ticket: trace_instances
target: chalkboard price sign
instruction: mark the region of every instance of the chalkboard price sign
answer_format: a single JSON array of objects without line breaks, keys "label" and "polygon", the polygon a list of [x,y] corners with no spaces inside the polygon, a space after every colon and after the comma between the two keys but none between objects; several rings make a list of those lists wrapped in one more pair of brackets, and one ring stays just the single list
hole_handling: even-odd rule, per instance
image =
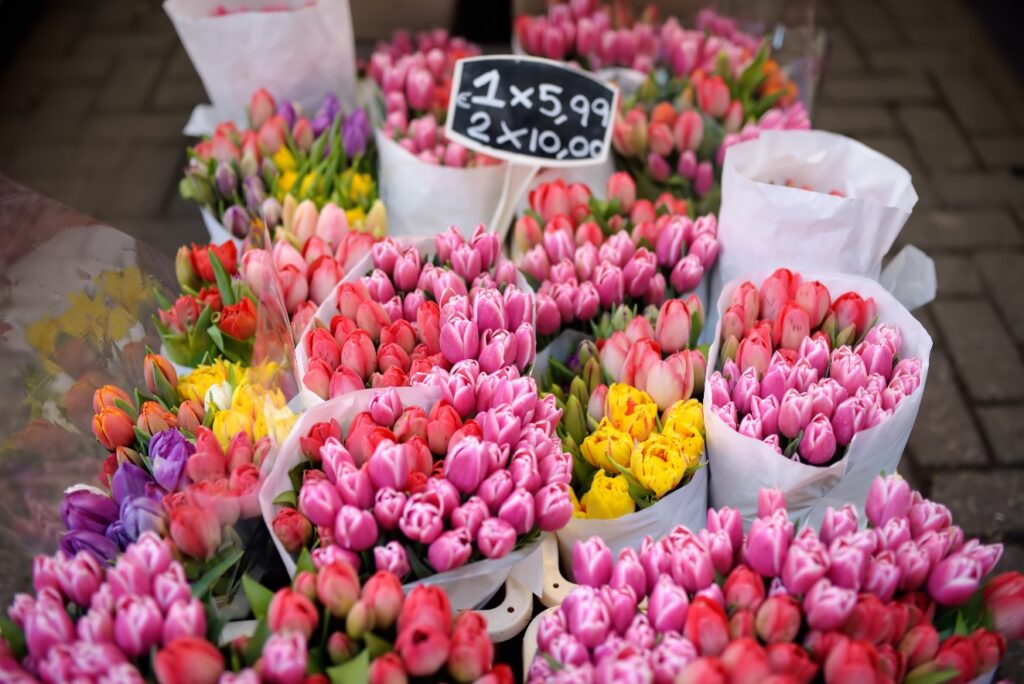
[{"label": "chalkboard price sign", "polygon": [[618,90],[595,76],[559,62],[539,58],[516,56],[485,56],[460,60],[456,65],[446,127],[447,137],[470,148],[492,156],[522,163],[543,166],[573,166],[603,161],[607,157],[617,103]]}]

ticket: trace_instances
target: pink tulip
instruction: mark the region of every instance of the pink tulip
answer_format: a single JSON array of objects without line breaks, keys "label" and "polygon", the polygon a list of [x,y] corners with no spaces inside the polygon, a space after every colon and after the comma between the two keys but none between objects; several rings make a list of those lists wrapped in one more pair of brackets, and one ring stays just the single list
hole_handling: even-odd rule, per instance
[{"label": "pink tulip", "polygon": [[685,625],[689,606],[689,602],[686,591],[682,587],[678,586],[667,576],[662,576],[657,581],[649,596],[648,609],[648,617],[652,625],[657,632],[681,631]]},{"label": "pink tulip", "polygon": [[968,556],[957,553],[939,562],[932,570],[927,579],[927,592],[939,604],[945,606],[959,606],[968,600],[976,591],[983,576],[981,564],[976,560]]},{"label": "pink tulip", "polygon": [[367,510],[345,504],[339,510],[334,525],[334,531],[335,541],[344,548],[359,552],[371,547],[377,542],[378,530],[376,522],[372,514]]},{"label": "pink tulip", "polygon": [[180,601],[171,606],[166,615],[163,625],[163,643],[168,644],[176,638],[184,636],[191,636],[205,638],[207,625],[204,607],[202,603],[195,598],[190,601]]},{"label": "pink tulip", "polygon": [[665,301],[660,310],[657,323],[653,335],[664,353],[670,354],[688,348],[690,339],[690,333],[691,315],[683,301],[675,299]]},{"label": "pink tulip", "polygon": [[831,298],[827,288],[819,281],[804,281],[797,289],[794,298],[796,302],[808,315],[811,330],[819,327],[827,314],[831,305]]},{"label": "pink tulip", "polygon": [[811,629],[823,631],[831,631],[841,627],[853,612],[857,598],[855,591],[834,586],[826,579],[821,579],[808,592],[803,601],[803,607],[807,622]]},{"label": "pink tulip", "polygon": [[705,268],[699,257],[693,254],[688,254],[675,262],[669,277],[669,281],[673,288],[679,293],[689,292],[695,289],[699,284],[703,275]]},{"label": "pink tulip", "polygon": [[573,509],[568,492],[568,484],[561,482],[552,482],[540,488],[534,495],[535,511],[535,516],[538,527],[543,531],[555,531],[565,526],[572,517]]},{"label": "pink tulip", "polygon": [[392,541],[382,546],[378,546],[374,548],[374,558],[376,570],[383,570],[392,573],[401,579],[410,572],[410,567],[407,554],[403,546],[398,541]]},{"label": "pink tulip", "polygon": [[63,606],[56,602],[39,602],[33,611],[29,612],[24,621],[25,640],[29,653],[33,658],[40,659],[44,658],[55,646],[72,643],[75,638],[75,628]]},{"label": "pink tulip", "polygon": [[952,523],[952,516],[948,508],[944,505],[927,500],[923,500],[912,504],[908,516],[912,536],[916,539],[928,531],[940,531],[949,527]]},{"label": "pink tulip", "polygon": [[379,527],[387,531],[396,529],[407,499],[404,493],[391,488],[378,489],[374,496],[373,514]]},{"label": "pink tulip", "polygon": [[781,572],[794,531],[793,524],[787,520],[784,512],[777,511],[770,518],[757,518],[751,526],[747,541],[745,556],[750,567],[765,577],[777,577]]},{"label": "pink tulip", "polygon": [[315,525],[322,526],[331,526],[342,503],[341,497],[333,484],[326,479],[308,477],[303,480],[298,499],[298,510]]},{"label": "pink tulip", "polygon": [[[646,391],[648,378],[655,367],[660,371],[665,371],[667,363],[662,361],[660,349],[652,339],[643,339],[635,342],[629,348],[621,372],[620,381]],[[666,397],[676,390],[683,391],[687,380],[684,367],[678,377],[673,374],[666,380],[657,380],[661,384],[665,385]],[[628,337],[624,340],[628,343]]]},{"label": "pink tulip", "polygon": [[459,441],[454,447],[450,447],[449,453],[444,462],[444,470],[445,476],[461,493],[470,494],[476,490],[487,475],[489,467],[481,441],[474,437],[468,437]]},{"label": "pink tulip", "polygon": [[790,548],[782,570],[782,580],[786,589],[791,595],[798,596],[804,594],[819,580],[826,576],[829,566],[829,558],[823,544],[793,544]]},{"label": "pink tulip", "polygon": [[902,344],[902,336],[898,328],[892,325],[886,324],[880,324],[869,329],[864,338],[864,342],[870,344],[881,344],[887,346],[895,357],[900,351]]},{"label": "pink tulip", "polygon": [[517,536],[516,531],[511,524],[500,518],[493,517],[484,519],[479,525],[479,529],[476,539],[477,546],[485,557],[493,559],[503,557],[512,551],[515,545]]},{"label": "pink tulip", "polygon": [[572,569],[574,581],[579,584],[593,587],[597,587],[608,583],[611,579],[613,562],[611,551],[600,537],[595,536],[575,544],[572,551]]},{"label": "pink tulip", "polygon": [[261,661],[264,665],[261,674],[264,680],[278,684],[301,684],[305,677],[308,657],[307,652],[306,639],[300,632],[271,633],[264,646]]},{"label": "pink tulip", "polygon": [[831,424],[826,416],[819,414],[814,416],[804,429],[804,433],[798,447],[799,454],[804,460],[812,465],[821,465],[830,461],[836,452],[837,442]]},{"label": "pink tulip", "polygon": [[882,602],[889,602],[899,586],[901,572],[897,564],[894,551],[884,551],[874,556],[869,562],[862,590],[878,597]]},{"label": "pink tulip", "polygon": [[526,534],[533,528],[535,520],[535,510],[532,496],[528,491],[521,489],[514,489],[504,500],[498,510],[498,517],[511,525],[518,535]]},{"label": "pink tulip", "polygon": [[768,367],[771,356],[771,342],[761,335],[749,334],[739,344],[736,356],[736,363],[741,371],[749,367],[755,368],[759,376],[763,376]]},{"label": "pink tulip", "polygon": [[405,489],[410,470],[409,453],[406,445],[398,445],[388,439],[379,444],[367,462],[366,470],[370,480],[375,489],[391,488],[397,490]]},{"label": "pink tulip", "polygon": [[155,600],[148,596],[124,596],[118,600],[115,615],[114,635],[117,646],[131,657],[139,657],[160,643],[163,627],[163,620],[160,609]]},{"label": "pink tulip", "polygon": [[907,516],[911,508],[912,498],[909,483],[897,474],[884,476],[879,476],[874,479],[868,492],[865,507],[865,512],[870,523],[876,527],[883,525],[891,518]]},{"label": "pink tulip", "polygon": [[833,540],[829,547],[829,578],[835,585],[840,586],[856,591],[862,586],[865,578],[869,556],[865,551],[851,542],[849,537],[844,537]]},{"label": "pink tulip", "polygon": [[468,560],[472,552],[471,540],[467,529],[451,530],[444,532],[428,546],[427,560],[437,572],[445,572],[463,566]]},{"label": "pink tulip", "polygon": [[608,309],[622,303],[625,293],[625,286],[622,270],[617,266],[601,261],[594,270],[593,282],[598,290],[602,307]]},{"label": "pink tulip", "polygon": [[932,562],[926,551],[914,542],[910,540],[896,550],[896,562],[901,572],[899,591],[914,591],[923,585],[932,567]]},{"label": "pink tulip", "polygon": [[857,513],[852,504],[845,504],[841,509],[829,508],[825,511],[819,534],[822,543],[828,544],[833,540],[856,531],[858,526]]},{"label": "pink tulip", "polygon": [[594,648],[605,640],[611,626],[611,616],[607,606],[596,590],[588,587],[582,587],[573,591],[562,605],[567,617],[568,632],[576,637],[585,648]]},{"label": "pink tulip", "polygon": [[795,439],[800,432],[806,428],[811,421],[811,399],[809,395],[800,393],[792,389],[786,391],[780,404],[778,416],[778,422],[779,432],[787,438]]}]

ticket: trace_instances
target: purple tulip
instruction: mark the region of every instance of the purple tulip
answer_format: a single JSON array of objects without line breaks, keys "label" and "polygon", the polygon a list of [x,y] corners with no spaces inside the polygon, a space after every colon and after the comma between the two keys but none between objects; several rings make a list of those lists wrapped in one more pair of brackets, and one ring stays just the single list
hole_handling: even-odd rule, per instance
[{"label": "purple tulip", "polygon": [[365,152],[371,132],[371,127],[365,111],[361,108],[356,108],[343,120],[341,130],[345,154],[350,158],[360,156]]},{"label": "purple tulip", "polygon": [[90,488],[78,488],[67,491],[60,507],[61,518],[67,530],[84,530],[96,533],[104,533],[109,525],[118,517],[119,509],[117,502],[106,494]]},{"label": "purple tulip", "polygon": [[149,444],[149,456],[152,461],[152,470],[156,482],[169,491],[177,491],[189,483],[184,471],[189,456],[195,452],[195,446],[190,442],[176,429],[170,429],[159,432],[153,436]]},{"label": "purple tulip", "polygon": [[81,551],[86,551],[102,561],[110,562],[117,556],[120,550],[118,544],[113,540],[102,534],[85,530],[74,530],[67,532],[62,536],[60,546],[62,551],[71,556]]}]

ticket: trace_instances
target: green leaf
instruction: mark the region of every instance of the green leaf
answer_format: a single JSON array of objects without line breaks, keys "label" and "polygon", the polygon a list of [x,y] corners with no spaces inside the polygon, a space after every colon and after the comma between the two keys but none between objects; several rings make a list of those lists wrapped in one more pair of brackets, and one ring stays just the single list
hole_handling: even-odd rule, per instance
[{"label": "green leaf", "polygon": [[6,642],[14,656],[20,661],[26,655],[27,651],[24,632],[5,614],[0,614],[0,635]]},{"label": "green leaf", "polygon": [[200,599],[204,598],[213,585],[230,569],[240,561],[244,554],[244,549],[236,548],[229,553],[220,561],[208,570],[200,579],[193,583],[191,587],[193,596]]},{"label": "green leaf", "polygon": [[270,634],[266,621],[261,619],[258,624],[256,629],[245,649],[244,656],[247,665],[254,665],[262,655],[263,647]]},{"label": "green leaf", "polygon": [[268,589],[250,577],[247,573],[242,579],[243,589],[252,609],[253,613],[257,619],[262,620],[266,618],[267,611],[274,594]]},{"label": "green leaf", "polygon": [[165,310],[171,308],[172,304],[166,297],[163,293],[159,288],[153,288],[154,295],[156,300],[159,307],[160,308]]},{"label": "green leaf", "polygon": [[578,375],[562,362],[554,358],[550,358],[548,362],[554,384],[562,385],[570,383]]},{"label": "green leaf", "polygon": [[942,684],[956,678],[959,674],[957,670],[951,668],[944,670],[915,675],[913,670],[909,673],[906,679],[904,680],[905,684]]},{"label": "green leaf", "polygon": [[343,664],[327,668],[326,673],[332,684],[349,684],[365,682],[369,681],[369,676],[370,652],[368,647],[354,658]]},{"label": "green leaf", "polygon": [[272,502],[275,505],[286,506],[290,508],[297,508],[297,498],[295,490],[288,490],[279,494]]},{"label": "green leaf", "polygon": [[577,485],[575,490],[583,492],[589,491],[594,477],[598,469],[582,458],[577,449],[573,454],[573,479]]},{"label": "green leaf", "polygon": [[229,306],[236,303],[233,290],[231,286],[231,279],[213,250],[208,250],[208,254],[215,276],[218,289],[224,306]]},{"label": "green leaf", "polygon": [[802,429],[798,434],[789,444],[784,451],[783,454],[786,458],[790,458],[796,451],[803,436],[804,432]]},{"label": "green leaf", "polygon": [[305,571],[314,572],[315,570],[310,551],[304,547],[301,551],[298,559],[296,563],[296,573]]},{"label": "green leaf", "polygon": [[418,580],[435,574],[434,570],[428,567],[420,558],[420,554],[411,551],[408,555],[413,573]]},{"label": "green leaf", "polygon": [[136,408],[118,397],[114,401],[115,406],[130,415],[136,413]]},{"label": "green leaf", "polygon": [[371,632],[366,632],[363,637],[371,658],[376,658],[393,650],[393,645],[385,639]]}]

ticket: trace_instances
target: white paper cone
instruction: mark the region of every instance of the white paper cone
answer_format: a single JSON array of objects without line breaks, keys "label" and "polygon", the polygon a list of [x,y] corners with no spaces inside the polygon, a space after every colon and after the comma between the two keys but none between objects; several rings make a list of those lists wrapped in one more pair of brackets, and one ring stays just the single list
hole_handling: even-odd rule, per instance
[{"label": "white paper cone", "polygon": [[[211,0],[166,0],[164,8],[173,23],[218,115],[237,121],[245,121],[246,108],[252,93],[265,87],[277,100],[297,101],[308,112],[315,112],[326,94],[335,94],[348,106],[356,103],[356,64],[352,23],[348,0],[257,0],[245,3],[248,11],[213,17],[212,12],[222,2]],[[261,11],[262,7],[273,4],[289,6],[289,11]]]},{"label": "white paper cone", "polygon": [[[855,435],[843,459],[828,467],[813,466],[785,458],[760,441],[743,435],[727,426],[710,408],[710,384],[705,385],[704,412],[710,473],[710,505],[717,508],[727,506],[738,509],[747,524],[756,517],[758,492],[763,487],[778,487],[785,495],[791,517],[818,526],[826,509],[848,503],[855,505],[861,515],[869,487],[877,475],[896,471],[921,404],[927,378],[932,340],[921,324],[880,284],[867,278],[848,275],[823,275],[806,272],[800,274],[804,280],[820,280],[835,298],[849,290],[876,299],[879,322],[897,326],[902,336],[901,358],[918,357],[922,363],[920,387],[910,396],[903,399],[891,416],[878,425]],[[733,291],[746,279],[759,285],[772,271],[761,268],[725,285],[717,304],[719,318],[728,305]],[[708,376],[715,369],[720,369],[720,321],[709,354]]]},{"label": "white paper cone", "polygon": [[[764,131],[758,139],[735,145],[726,150],[722,174],[722,203],[717,227],[721,249],[712,282],[711,295],[716,296],[729,281],[759,270],[780,268],[845,273],[879,279],[883,258],[899,234],[918,198],[908,172],[894,161],[850,138],[821,131]],[[811,186],[816,192],[782,185],[787,180]],[[828,195],[830,190],[840,190],[846,197]],[[718,320],[709,316],[711,326]]]},{"label": "white paper cone", "polygon": [[375,133],[379,157],[379,193],[388,213],[388,231],[391,236],[434,235],[443,231],[450,225],[456,225],[467,235],[478,225],[490,222],[500,201],[508,164],[464,168],[450,167],[424,162],[379,131]]}]

